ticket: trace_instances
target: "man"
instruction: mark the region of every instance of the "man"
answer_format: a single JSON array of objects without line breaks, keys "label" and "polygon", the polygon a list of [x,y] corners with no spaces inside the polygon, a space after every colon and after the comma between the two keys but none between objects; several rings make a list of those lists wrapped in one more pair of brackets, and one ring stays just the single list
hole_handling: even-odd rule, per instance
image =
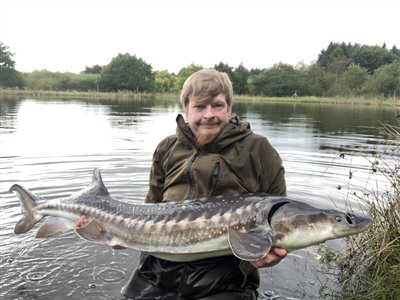
[{"label": "man", "polygon": [[[265,137],[253,133],[247,123],[240,122],[237,116],[232,115],[232,101],[233,91],[231,82],[226,74],[213,70],[201,70],[190,76],[182,87],[181,100],[187,123],[180,114],[177,118],[177,134],[165,138],[158,146],[154,153],[146,202],[177,201],[187,199],[193,199],[208,196],[263,192],[275,195],[286,195],[286,187],[282,163],[278,154]],[[142,254],[138,269],[134,272],[122,292],[126,297],[134,299],[200,299],[205,300],[230,299],[256,299],[259,282],[259,274],[257,268],[272,266],[278,263],[287,253],[286,249],[274,248],[262,260],[248,263],[233,256],[212,258],[185,263],[166,261],[146,254]]]}]

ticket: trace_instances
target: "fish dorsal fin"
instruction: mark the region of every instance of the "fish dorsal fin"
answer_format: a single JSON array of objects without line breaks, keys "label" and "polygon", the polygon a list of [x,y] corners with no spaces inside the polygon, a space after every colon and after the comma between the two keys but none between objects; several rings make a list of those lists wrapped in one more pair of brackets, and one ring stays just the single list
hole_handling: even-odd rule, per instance
[{"label": "fish dorsal fin", "polygon": [[73,222],[71,222],[66,219],[59,218],[49,216],[45,221],[39,228],[36,233],[35,238],[45,238],[54,237],[62,234],[73,229],[75,227]]},{"label": "fish dorsal fin", "polygon": [[96,167],[93,171],[92,178],[92,185],[94,185],[96,190],[97,195],[107,196],[109,193],[102,180],[101,174],[99,169],[97,168]]},{"label": "fish dorsal fin", "polygon": [[269,251],[272,245],[272,239],[269,233],[265,231],[256,229],[251,231],[245,232],[241,232],[230,227],[228,229],[228,238],[231,249],[234,255],[239,258],[246,261],[254,261],[262,259]]}]

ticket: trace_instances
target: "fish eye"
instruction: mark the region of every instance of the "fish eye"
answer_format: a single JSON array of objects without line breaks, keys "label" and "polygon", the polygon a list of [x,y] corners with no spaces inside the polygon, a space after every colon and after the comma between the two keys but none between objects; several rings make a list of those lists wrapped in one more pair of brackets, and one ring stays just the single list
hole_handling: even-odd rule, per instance
[{"label": "fish eye", "polygon": [[340,216],[336,216],[335,219],[337,222],[341,222],[342,221],[342,217]]}]

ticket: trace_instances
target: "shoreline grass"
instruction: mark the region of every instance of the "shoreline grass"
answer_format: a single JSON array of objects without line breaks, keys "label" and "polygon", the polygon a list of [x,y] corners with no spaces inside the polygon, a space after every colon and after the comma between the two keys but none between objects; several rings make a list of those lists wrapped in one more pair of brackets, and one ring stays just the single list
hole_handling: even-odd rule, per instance
[{"label": "shoreline grass", "polygon": [[[143,93],[127,91],[109,92],[104,92],[90,91],[86,92],[80,91],[58,91],[36,90],[14,89],[4,89],[0,88],[0,99],[9,98],[24,98],[29,97],[33,99],[61,99],[65,100],[72,99],[97,100],[123,100],[130,101],[150,99],[156,98],[166,100],[179,101],[179,93]],[[396,97],[386,98],[380,97],[370,98],[372,97],[346,96],[320,97],[313,96],[295,97],[266,97],[260,96],[234,95],[234,101],[239,102],[252,102],[259,103],[263,102],[276,103],[294,103],[315,104],[319,103],[326,104],[366,105],[381,106],[392,106],[400,108],[400,98]]]},{"label": "shoreline grass", "polygon": [[385,131],[392,142],[388,147],[371,160],[367,160],[371,163],[371,174],[375,173],[385,176],[391,187],[381,187],[377,186],[377,190],[358,198],[367,204],[374,222],[370,229],[358,235],[352,236],[347,239],[347,247],[345,253],[335,253],[333,265],[325,263],[328,269],[337,271],[340,290],[328,291],[328,295],[336,299],[354,300],[369,299],[380,299],[385,300],[400,299],[400,171],[400,127],[384,125]]},{"label": "shoreline grass", "polygon": [[4,98],[7,97],[12,98],[29,97],[33,99],[38,99],[36,98],[45,99],[49,98],[64,99],[78,99],[93,100],[106,99],[110,100],[117,99],[134,100],[138,100],[152,97],[152,95],[147,93],[136,93],[127,91],[113,92],[104,92],[90,91],[86,92],[78,91],[58,91],[36,90],[10,89],[0,89],[0,98]]}]

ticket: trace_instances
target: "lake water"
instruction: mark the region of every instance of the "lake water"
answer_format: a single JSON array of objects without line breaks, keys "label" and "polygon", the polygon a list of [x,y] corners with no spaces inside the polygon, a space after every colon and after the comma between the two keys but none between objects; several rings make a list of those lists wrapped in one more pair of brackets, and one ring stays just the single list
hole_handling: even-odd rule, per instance
[{"label": "lake water", "polygon": [[[85,242],[72,233],[48,240],[33,240],[34,230],[18,237],[13,234],[14,225],[21,217],[17,195],[7,192],[11,185],[17,183],[29,187],[34,194],[50,199],[68,196],[89,184],[93,168],[100,168],[106,185],[115,198],[140,203],[146,194],[149,170],[153,151],[160,140],[166,136],[175,132],[175,119],[181,108],[178,102],[158,99],[135,101],[37,100],[27,99],[13,100],[1,99],[0,162],[0,207],[1,211],[0,230],[0,299],[121,299],[120,290],[137,264],[138,254],[132,250],[114,251],[105,246]],[[370,193],[386,191],[388,183],[371,169],[378,153],[386,153],[390,159],[391,142],[382,129],[382,123],[397,125],[394,109],[390,107],[340,105],[265,103],[234,103],[234,110],[242,119],[250,122],[254,132],[265,135],[280,153],[285,167],[289,195],[322,204],[358,210],[363,209],[363,201]],[[319,292],[322,286],[335,286],[335,277],[324,272],[324,267],[316,258],[317,246],[293,252],[276,267],[261,270],[262,284],[260,289],[261,299],[318,299],[326,297]],[[342,251],[345,246],[341,240],[328,242],[324,245]]]}]

